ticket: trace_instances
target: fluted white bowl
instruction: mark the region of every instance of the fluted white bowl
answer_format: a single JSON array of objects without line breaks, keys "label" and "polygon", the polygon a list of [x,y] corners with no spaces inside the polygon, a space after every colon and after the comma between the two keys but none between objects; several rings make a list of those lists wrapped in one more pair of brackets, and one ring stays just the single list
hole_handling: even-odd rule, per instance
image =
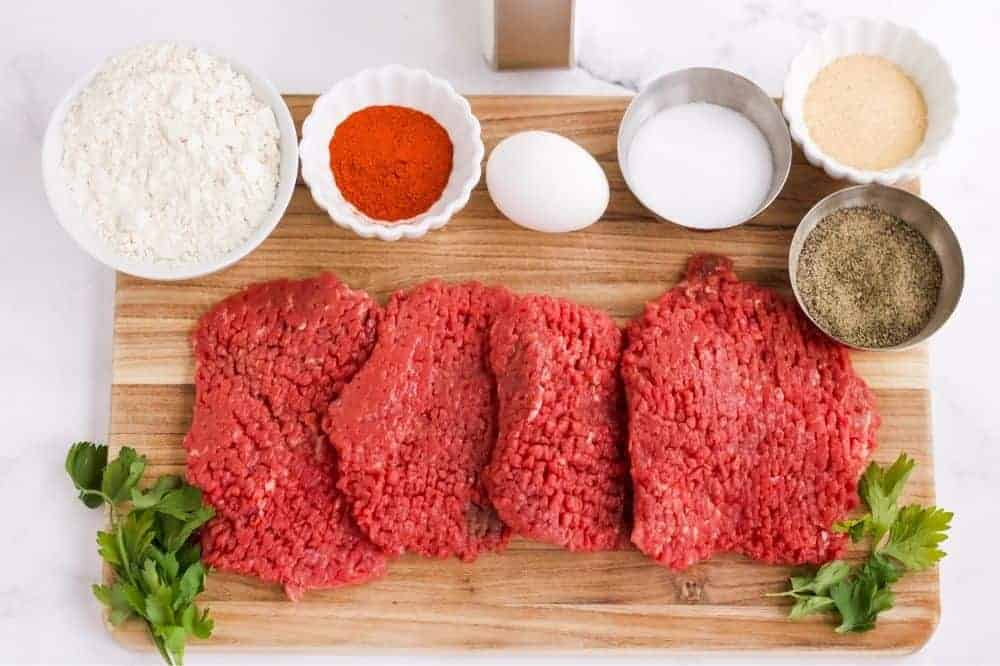
[{"label": "fluted white bowl", "polygon": [[[877,183],[891,185],[919,177],[934,160],[952,135],[958,113],[956,85],[950,67],[935,46],[911,29],[884,20],[848,19],[835,23],[808,42],[791,62],[785,82],[783,96],[783,112],[789,123],[791,136],[801,147],[809,162],[821,168],[833,178],[844,179],[860,184]],[[924,141],[914,155],[895,167],[880,171],[859,169],[842,163],[825,154],[811,138],[804,117],[804,103],[809,86],[820,70],[837,58],[859,54],[881,56],[897,64],[920,88],[927,104],[928,124]]]},{"label": "fluted white bowl", "polygon": [[247,78],[256,97],[272,109],[279,131],[279,180],[273,204],[246,240],[222,255],[191,264],[171,264],[127,257],[116,251],[99,237],[93,224],[85,219],[69,189],[62,166],[63,148],[63,127],[70,108],[78,96],[107,64],[106,60],[78,80],[66,94],[52,113],[43,139],[42,154],[43,184],[51,207],[58,221],[80,247],[98,261],[114,270],[145,279],[171,281],[190,279],[214,273],[235,264],[263,243],[283,217],[293,194],[298,172],[297,138],[293,119],[284,99],[272,83],[238,62],[210,47],[179,42],[202,50],[227,62],[234,70]]},{"label": "fluted white bowl", "polygon": [[[485,151],[481,138],[481,127],[467,100],[456,93],[450,84],[421,70],[392,65],[381,68],[367,69],[338,83],[317,99],[310,114],[303,123],[300,156],[303,177],[316,203],[326,211],[335,223],[364,237],[392,241],[402,238],[416,239],[445,225],[453,215],[467,204],[472,190],[481,178],[481,165]],[[379,105],[399,105],[427,113],[446,130],[453,144],[453,164],[451,174],[442,195],[427,211],[410,219],[392,222],[374,220],[360,211],[345,199],[336,184],[330,164],[329,143],[337,126],[351,114],[366,107]]]}]

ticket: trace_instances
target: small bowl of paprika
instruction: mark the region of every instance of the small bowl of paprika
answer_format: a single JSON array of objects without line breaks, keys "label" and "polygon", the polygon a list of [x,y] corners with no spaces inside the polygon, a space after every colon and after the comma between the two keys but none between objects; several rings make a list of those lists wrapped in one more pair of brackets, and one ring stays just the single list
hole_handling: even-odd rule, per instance
[{"label": "small bowl of paprika", "polygon": [[454,214],[467,204],[472,190],[480,179],[484,151],[480,125],[466,99],[456,93],[450,84],[423,71],[394,65],[366,70],[339,82],[317,99],[309,116],[303,121],[300,154],[303,176],[317,204],[324,209],[335,223],[364,237],[390,241],[418,238],[446,224]]}]

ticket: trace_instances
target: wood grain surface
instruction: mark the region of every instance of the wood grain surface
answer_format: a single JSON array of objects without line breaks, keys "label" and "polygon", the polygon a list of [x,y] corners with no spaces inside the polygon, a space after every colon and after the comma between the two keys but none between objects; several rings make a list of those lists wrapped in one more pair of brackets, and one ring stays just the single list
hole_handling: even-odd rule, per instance
[{"label": "wood grain surface", "polygon": [[[789,293],[786,268],[788,246],[796,224],[816,200],[846,184],[829,179],[796,152],[787,186],[771,208],[744,226],[707,234],[656,221],[627,190],[616,162],[616,132],[627,97],[471,97],[474,112],[482,122],[487,154],[502,137],[526,129],[552,129],[579,143],[597,158],[611,183],[611,203],[601,222],[573,234],[545,235],[517,228],[498,213],[482,183],[473,192],[470,203],[448,226],[417,241],[385,242],[361,239],[331,223],[300,184],[283,221],[264,244],[236,266],[209,277],[177,283],[150,282],[120,275],[117,280],[110,443],[132,445],[151,459],[150,474],[183,471],[182,439],[190,423],[193,393],[189,335],[197,318],[212,304],[254,281],[313,276],[325,270],[383,300],[393,291],[433,277],[501,283],[517,291],[550,293],[604,309],[623,321],[678,280],[688,255],[705,250],[733,256],[739,276]],[[393,562],[385,579],[360,586],[310,593],[298,604],[286,600],[278,587],[218,571],[210,576],[204,600],[216,619],[215,635],[208,642],[192,641],[191,648],[321,648],[341,652],[429,649],[436,650],[808,650],[910,652],[924,644],[937,626],[940,605],[937,570],[910,575],[897,585],[896,607],[880,617],[877,630],[861,635],[836,635],[826,617],[788,622],[786,601],[762,596],[783,589],[790,569],[754,563],[737,556],[719,556],[679,574],[654,565],[635,550],[582,556],[516,538],[505,553],[485,555],[473,564],[405,557]],[[853,363],[874,389],[883,419],[876,458],[886,463],[904,449],[920,463],[909,485],[909,499],[928,502],[934,498],[926,350],[895,353],[856,353]],[[126,645],[149,648],[143,625],[131,621],[113,632]],[[309,113],[313,97],[288,96],[297,124]]]}]

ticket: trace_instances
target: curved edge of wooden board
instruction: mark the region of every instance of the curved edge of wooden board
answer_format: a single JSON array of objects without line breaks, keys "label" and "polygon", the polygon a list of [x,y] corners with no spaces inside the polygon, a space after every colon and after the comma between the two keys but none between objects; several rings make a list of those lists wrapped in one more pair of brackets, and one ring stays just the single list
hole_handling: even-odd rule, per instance
[{"label": "curved edge of wooden board", "polygon": [[[500,626],[510,608],[482,606],[462,615],[470,637],[455,644],[455,612],[433,605],[397,607],[394,613],[375,616],[355,612],[348,606],[336,607],[288,602],[264,605],[233,602],[211,604],[217,629],[211,641],[190,640],[187,649],[193,652],[286,650],[330,654],[400,653],[505,652],[558,654],[577,653],[614,654],[697,652],[723,653],[752,650],[763,653],[897,654],[912,654],[923,648],[936,631],[941,614],[938,606],[917,611],[901,607],[879,619],[878,635],[845,636],[835,633],[829,620],[815,617],[793,622],[786,619],[784,607],[774,607],[769,613],[718,606],[683,612],[684,607],[673,607],[666,613],[662,607],[631,608],[617,618],[605,608],[574,605],[519,607],[516,625]],[[129,650],[149,652],[153,647],[143,623],[133,619],[116,628],[107,623],[114,641]],[[273,632],[274,626],[282,626],[281,640],[261,642],[259,635]],[[391,644],[375,637],[372,625],[377,623],[379,637],[389,633],[395,637]],[[416,613],[431,617],[424,622],[412,619]],[[712,613],[711,628],[706,627],[705,612]],[[690,638],[701,635],[702,643],[694,647]],[[568,617],[573,623],[573,630],[561,627]],[[435,615],[447,616],[447,622],[434,623]],[[532,621],[524,622],[524,611],[532,613]],[[620,631],[627,622],[628,632]]]}]

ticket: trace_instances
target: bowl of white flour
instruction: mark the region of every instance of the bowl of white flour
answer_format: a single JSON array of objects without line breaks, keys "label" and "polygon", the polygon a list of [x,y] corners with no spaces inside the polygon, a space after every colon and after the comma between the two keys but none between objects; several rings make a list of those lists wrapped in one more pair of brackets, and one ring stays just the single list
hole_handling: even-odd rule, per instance
[{"label": "bowl of white flour", "polygon": [[174,43],[143,44],[111,57],[74,85],[52,114],[43,143],[42,164],[46,193],[59,222],[81,247],[101,263],[122,272],[147,279],[178,280],[202,276],[228,267],[254,250],[277,226],[292,196],[298,171],[297,137],[289,110],[273,85],[239,64],[198,47]]}]

